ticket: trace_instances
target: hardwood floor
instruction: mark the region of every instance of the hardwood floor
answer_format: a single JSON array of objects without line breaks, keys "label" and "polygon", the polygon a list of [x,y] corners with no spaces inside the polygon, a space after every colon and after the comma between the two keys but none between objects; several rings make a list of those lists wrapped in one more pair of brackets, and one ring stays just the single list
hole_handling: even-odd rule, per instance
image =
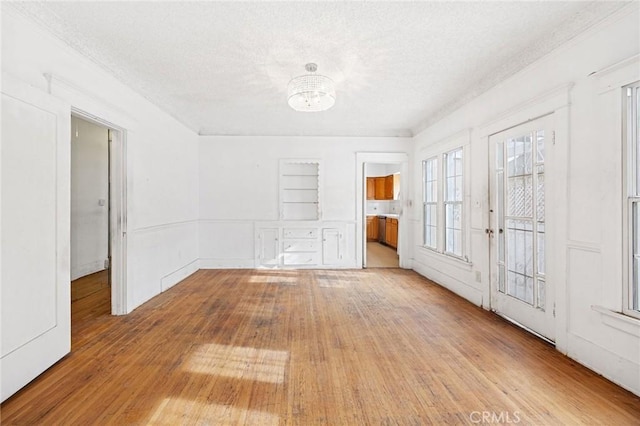
[{"label": "hardwood floor", "polygon": [[377,242],[367,242],[367,268],[380,268],[384,267],[395,268],[399,268],[399,258],[396,250],[390,247]]},{"label": "hardwood floor", "polygon": [[55,424],[72,425],[117,424],[375,425],[472,424],[483,418],[529,424],[576,424],[637,425],[640,418],[640,399],[558,353],[554,348],[496,316],[469,303],[412,272],[396,269],[345,271],[202,270],[124,317],[102,315],[84,320],[83,331],[93,333],[92,338],[74,339],[74,351],[1,406],[1,424]]},{"label": "hardwood floor", "polygon": [[108,270],[104,270],[80,278],[71,282],[71,306],[72,350],[74,350],[99,334],[100,328],[96,327],[94,320],[104,316],[104,320],[108,320],[111,310],[111,288],[109,284],[109,279]]}]

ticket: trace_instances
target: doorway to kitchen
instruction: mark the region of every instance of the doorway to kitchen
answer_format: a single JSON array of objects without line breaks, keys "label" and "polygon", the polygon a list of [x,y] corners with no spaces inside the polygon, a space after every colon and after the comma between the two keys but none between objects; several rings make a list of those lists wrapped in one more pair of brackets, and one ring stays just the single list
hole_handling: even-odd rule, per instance
[{"label": "doorway to kitchen", "polygon": [[399,261],[397,252],[398,240],[398,219],[401,208],[399,197],[400,198],[401,164],[365,163],[364,167],[365,173],[365,182],[366,202],[365,206],[366,220],[366,238],[365,265],[369,268],[377,268],[381,267],[392,268],[399,268]]},{"label": "doorway to kitchen", "polygon": [[407,176],[408,172],[408,155],[403,153],[357,153],[357,237],[359,242],[356,254],[358,264],[364,268],[381,267],[399,268],[406,267],[406,261],[403,256],[407,249],[407,240],[408,234],[404,225],[403,210],[408,188]]}]

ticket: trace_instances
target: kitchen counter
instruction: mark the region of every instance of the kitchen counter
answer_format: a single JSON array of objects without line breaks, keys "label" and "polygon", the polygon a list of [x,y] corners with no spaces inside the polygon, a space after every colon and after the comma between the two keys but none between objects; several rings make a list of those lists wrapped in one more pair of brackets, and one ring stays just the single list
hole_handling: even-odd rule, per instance
[{"label": "kitchen counter", "polygon": [[367,214],[367,217],[382,217],[395,218],[395,219],[399,218],[399,214]]}]

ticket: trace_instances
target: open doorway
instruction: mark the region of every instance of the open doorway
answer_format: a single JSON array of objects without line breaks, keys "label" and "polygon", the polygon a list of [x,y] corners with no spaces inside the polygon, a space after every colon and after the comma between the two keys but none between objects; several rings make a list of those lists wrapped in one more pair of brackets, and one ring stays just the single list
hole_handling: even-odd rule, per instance
[{"label": "open doorway", "polygon": [[400,192],[401,170],[401,165],[397,163],[390,164],[369,162],[364,164],[365,177],[364,181],[366,197],[365,205],[366,223],[366,239],[365,264],[367,268],[399,268],[398,243],[398,221],[401,210]]},{"label": "open doorway", "polygon": [[72,329],[92,318],[110,314],[112,310],[111,301],[111,251],[110,212],[111,208],[110,185],[110,128],[73,115],[71,119],[71,228],[71,295]]},{"label": "open doorway", "polygon": [[[358,243],[356,247],[356,259],[358,264],[365,268],[372,267],[368,263],[368,243],[375,243],[374,248],[382,248],[379,241],[374,241],[377,234],[378,240],[383,236],[386,247],[392,249],[392,255],[399,263],[390,267],[410,268],[411,260],[407,257],[410,235],[404,209],[411,208],[411,200],[406,196],[409,192],[408,178],[409,168],[408,154],[397,152],[357,152],[356,159],[356,235]],[[381,191],[388,193],[383,197],[387,200],[375,200],[376,182],[378,186],[378,198],[382,198]],[[380,216],[385,216],[383,234],[381,229]],[[378,219],[378,228],[371,222],[374,217]],[[367,229],[367,223],[372,224],[374,228]],[[383,205],[378,203],[383,201],[388,204]],[[380,173],[384,176],[373,176]]]}]

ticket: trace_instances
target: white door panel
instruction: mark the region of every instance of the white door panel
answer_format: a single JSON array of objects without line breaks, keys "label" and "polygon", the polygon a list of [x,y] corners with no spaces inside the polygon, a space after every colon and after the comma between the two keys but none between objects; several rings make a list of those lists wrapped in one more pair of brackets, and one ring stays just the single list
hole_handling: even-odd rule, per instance
[{"label": "white door panel", "polygon": [[323,265],[337,265],[341,263],[341,257],[340,243],[341,237],[340,233],[338,229],[323,229],[322,233],[323,239],[322,247],[323,257]]},{"label": "white door panel", "polygon": [[1,258],[1,373],[0,397],[3,401],[53,364],[70,351],[70,277],[69,254],[69,144],[70,108],[46,94],[3,75],[2,96],[1,200],[2,206],[1,229],[2,235]]}]

